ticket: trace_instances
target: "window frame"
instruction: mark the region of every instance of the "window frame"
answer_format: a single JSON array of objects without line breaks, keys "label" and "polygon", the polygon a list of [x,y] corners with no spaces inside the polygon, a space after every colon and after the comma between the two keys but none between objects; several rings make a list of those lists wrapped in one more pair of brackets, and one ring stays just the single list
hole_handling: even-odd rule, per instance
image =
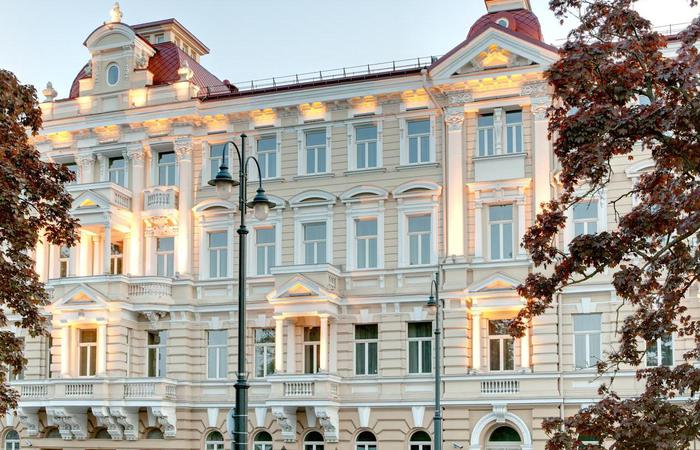
[{"label": "window frame", "polygon": [[[207,279],[219,279],[230,278],[231,274],[230,262],[230,257],[231,237],[228,229],[219,229],[215,230],[206,230],[206,236],[207,246],[206,250],[208,258]],[[224,233],[225,239],[225,245],[221,246],[212,247],[211,243],[212,235],[219,235]],[[217,267],[213,268],[211,264],[212,260],[212,253],[216,253],[216,261]],[[225,271],[222,271],[222,261],[225,261]]]},{"label": "window frame", "polygon": [[334,244],[333,227],[333,207],[335,203],[335,199],[323,199],[318,202],[303,203],[306,198],[316,198],[328,196],[326,192],[320,191],[315,192],[305,192],[298,196],[294,197],[289,201],[294,211],[294,265],[306,265],[303,241],[304,239],[304,224],[315,222],[326,222],[326,264],[333,264],[333,248]]},{"label": "window frame", "polygon": [[[436,120],[434,111],[424,110],[413,111],[409,113],[404,113],[399,120],[400,133],[401,137],[400,144],[400,166],[413,167],[434,164],[437,162],[436,151]],[[429,150],[428,154],[429,158],[428,161],[421,161],[410,163],[410,137],[408,133],[408,123],[422,120],[429,120],[429,125],[428,140]]]},{"label": "window frame", "polygon": [[[124,188],[128,188],[128,168],[127,170],[128,159],[123,156],[112,156],[107,158],[107,179],[111,182]],[[117,160],[122,160],[124,164],[122,168],[112,168],[112,163]],[[112,180],[112,175],[115,174],[115,180]],[[122,184],[119,181],[120,176],[122,180]]]},{"label": "window frame", "polygon": [[[273,450],[272,442],[273,444],[272,438],[269,432],[264,430],[261,430],[256,433],[253,439],[253,450]],[[259,436],[264,432],[271,440],[259,440]]]},{"label": "window frame", "polygon": [[[212,151],[216,146],[225,145],[227,141],[218,139],[214,140],[208,141],[202,145],[202,161],[203,161],[201,173],[201,185],[204,187],[210,187],[208,182],[215,177],[218,172],[219,162],[216,172],[212,173],[212,161],[223,159],[216,157],[217,158],[211,156]],[[226,157],[229,169],[232,170],[231,159],[232,154],[231,150],[231,146],[226,146]]]},{"label": "window frame", "polygon": [[[367,377],[375,377],[379,375],[379,325],[375,323],[355,323],[353,331],[353,367],[354,376]],[[375,326],[377,330],[377,338],[357,339],[357,326]],[[363,362],[364,373],[358,373],[358,345],[363,346],[364,348],[364,364]],[[369,348],[371,344],[375,344],[375,359],[374,363],[376,371],[375,373],[369,373],[370,361],[370,356]]]},{"label": "window frame", "polygon": [[[348,171],[354,172],[371,171],[383,168],[383,122],[381,119],[367,118],[361,118],[348,123],[347,127],[348,143]],[[360,143],[368,143],[375,142],[376,146],[376,165],[372,167],[358,167],[358,158],[357,145]],[[363,140],[361,141],[357,139],[357,128],[365,127],[367,126],[374,126],[376,129],[376,139],[372,140]]]},{"label": "window frame", "polygon": [[[167,376],[167,352],[168,330],[147,330],[146,335],[146,378],[163,378]],[[151,351],[154,351],[155,362],[154,367],[155,371],[154,375],[150,375],[150,367]],[[149,344],[148,339],[151,334],[157,334],[160,342],[157,344]]]},{"label": "window frame", "polygon": [[[111,62],[106,65],[105,71],[105,82],[109,87],[113,87],[118,85],[121,79],[121,69],[117,62]],[[114,68],[116,68],[116,81],[112,83],[110,80],[110,71]]]},{"label": "window frame", "polygon": [[[438,247],[440,238],[439,227],[439,190],[430,190],[426,189],[424,194],[418,194],[426,197],[424,198],[412,198],[414,195],[407,195],[394,191],[393,196],[399,200],[398,207],[399,220],[398,221],[398,264],[399,268],[405,268],[426,267],[437,264]],[[408,239],[408,217],[423,214],[431,214],[431,253],[429,263],[424,265],[410,265],[410,243]],[[411,184],[407,188],[414,189]]]},{"label": "window frame", "polygon": [[[412,376],[431,375],[434,371],[433,364],[434,350],[434,324],[432,321],[420,320],[407,322],[406,335],[407,341],[406,349],[407,375]],[[424,324],[429,322],[431,331],[428,336],[414,337],[409,336],[410,332],[409,331],[411,325],[416,324]],[[418,372],[411,372],[410,342],[418,342]],[[423,360],[424,346],[420,344],[425,341],[430,342],[429,349],[430,353],[427,360],[430,361],[430,371],[425,371],[422,364]]]},{"label": "window frame", "polygon": [[[206,366],[207,368],[207,379],[213,380],[218,379],[224,379],[228,378],[228,329],[212,329],[206,330],[207,350]],[[222,333],[224,338],[224,344],[212,344],[211,341],[213,336],[212,333]],[[215,372],[213,375],[210,370],[211,354],[211,350],[214,350],[216,357],[215,365],[213,367],[215,368]]]},{"label": "window frame", "polygon": [[[269,196],[276,204],[275,208],[271,210],[268,218],[264,221],[259,221],[253,217],[250,218],[248,225],[250,231],[248,235],[248,242],[249,248],[253,250],[248,252],[247,259],[249,266],[254,269],[250,271],[249,277],[255,278],[258,277],[268,277],[272,276],[272,268],[282,265],[282,246],[283,220],[284,200],[273,196]],[[275,239],[274,246],[275,266],[272,266],[269,274],[257,274],[257,267],[258,262],[257,253],[257,229],[274,228],[274,233]]]},{"label": "window frame", "polygon": [[[204,450],[225,450],[225,442],[224,438],[223,433],[217,430],[209,430],[205,436],[204,445]],[[217,432],[221,438],[221,440],[213,440],[212,435]]]},{"label": "window frame", "polygon": [[[125,251],[124,241],[123,241],[111,242],[110,245],[110,262],[109,273],[113,275],[124,275],[124,249]],[[122,248],[120,252],[115,251],[118,247]]]},{"label": "window frame", "polygon": [[667,335],[670,341],[670,352],[671,364],[664,364],[663,346],[662,339],[656,339],[653,344],[656,348],[657,354],[657,365],[650,365],[648,361],[649,342],[646,343],[646,347],[644,357],[644,365],[647,367],[675,367],[676,364],[675,359],[675,333],[671,333]]},{"label": "window frame", "polygon": [[[479,112],[476,119],[476,152],[479,158],[483,158],[496,156],[496,119],[495,112]],[[483,141],[487,144],[487,139],[490,135],[492,154],[487,153],[488,148],[482,148],[481,143],[482,139],[481,138],[482,132],[485,136]],[[481,117],[491,116],[493,124],[484,126],[479,124]]]},{"label": "window frame", "polygon": [[[408,446],[408,450],[432,450],[433,441],[429,434],[422,430],[417,430],[411,432],[409,439]],[[431,440],[426,441],[422,440],[414,440],[414,437],[419,433],[426,433]]]},{"label": "window frame", "polygon": [[[590,198],[582,199],[583,202],[597,202],[597,234],[606,231],[608,227],[607,210],[607,189],[602,189],[589,197]],[[575,232],[574,215],[573,207],[566,210],[565,245],[568,245],[576,236]],[[579,189],[574,192],[574,196],[582,196],[586,194],[586,191]]]},{"label": "window frame", "polygon": [[[320,370],[320,352],[321,336],[320,327],[312,326],[306,326],[302,328],[302,334],[303,362],[302,360],[303,368],[303,373],[307,375],[318,374]],[[319,331],[319,339],[315,341],[307,340],[306,337],[306,330],[309,329],[310,330],[318,327]],[[311,362],[313,370],[312,372],[307,372],[307,347],[313,348],[313,358]]]},{"label": "window frame", "polygon": [[[253,374],[254,378],[265,378],[276,373],[277,369],[275,366],[275,345],[276,331],[274,328],[266,327],[256,327],[253,332],[254,342],[254,350],[253,357],[254,369]],[[262,330],[266,330],[271,333],[272,338],[272,342],[262,342],[258,341],[258,331]],[[262,375],[258,375],[258,348],[263,349],[262,371]],[[268,363],[272,363],[272,372],[268,372]]]},{"label": "window frame", "polygon": [[[588,370],[595,369],[596,361],[591,364],[590,357],[592,356],[590,350],[590,334],[596,332],[590,330],[576,331],[576,325],[575,323],[576,317],[583,316],[598,316],[599,322],[599,327],[597,332],[599,336],[598,360],[602,360],[603,336],[603,320],[602,313],[590,312],[592,313],[582,313],[572,314],[572,350],[574,370]],[[577,358],[576,337],[580,335],[586,336],[585,343],[585,350],[584,348],[587,367],[577,367],[576,362]]]},{"label": "window frame", "polygon": [[[78,351],[77,358],[77,369],[78,377],[83,378],[97,377],[97,365],[99,357],[98,351],[99,349],[98,343],[99,335],[97,328],[76,328],[77,334]],[[91,331],[94,332],[95,338],[94,342],[83,342],[83,332],[87,331]],[[83,348],[86,348],[86,355],[87,359],[85,363],[86,370],[86,374],[83,374],[81,370],[83,359]],[[90,373],[93,362],[94,364],[94,373]]]},{"label": "window frame", "polygon": [[[154,185],[166,187],[173,186],[177,186],[179,178],[178,170],[179,166],[177,155],[174,148],[156,150],[154,159],[155,169],[155,174]],[[176,158],[174,162],[161,163],[161,158],[163,154],[172,154]],[[160,171],[161,167],[166,169],[166,179],[164,184],[161,180]],[[172,182],[169,184],[170,173],[169,168],[172,168]]]},{"label": "window frame", "polygon": [[[369,430],[361,430],[355,437],[354,441],[355,445],[355,450],[377,450],[378,444],[377,437],[376,439],[376,434]],[[374,439],[370,441],[371,440],[364,440],[360,441],[359,439],[362,435],[367,433],[371,434]]]},{"label": "window frame", "polygon": [[[13,428],[9,428],[11,429],[6,430],[3,436],[3,450],[20,450],[21,446],[21,439],[19,433]],[[9,435],[14,432],[14,434],[10,439]]]},{"label": "window frame", "polygon": [[[298,130],[298,166],[297,170],[298,176],[320,176],[327,175],[332,173],[332,126],[321,123],[315,123],[307,126],[303,127]],[[316,171],[310,174],[307,169],[307,158],[309,146],[307,146],[307,135],[312,132],[321,131],[322,129],[325,134],[325,141],[324,145],[320,145],[310,146],[316,149],[324,147],[325,151],[325,171],[321,172]],[[316,162],[319,160],[316,155]],[[318,163],[314,166],[318,167]]]},{"label": "window frame", "polygon": [[[511,372],[515,370],[516,366],[515,362],[516,358],[516,343],[514,338],[507,334],[491,334],[490,329],[490,322],[493,321],[510,320],[508,319],[488,319],[487,330],[488,334],[487,335],[488,345],[487,349],[488,353],[488,368],[490,372]],[[498,369],[492,369],[491,350],[491,341],[499,341],[499,356]],[[512,368],[510,369],[505,368],[506,366],[506,354],[505,349],[506,345],[506,341],[510,341],[512,343],[513,351],[513,358],[511,362]]]},{"label": "window frame", "polygon": [[[175,277],[175,262],[176,236],[156,236],[154,245],[155,258],[155,262],[156,276],[161,277],[167,278],[171,278]],[[159,243],[161,239],[173,239],[173,250],[163,251],[159,251]],[[163,266],[165,271],[161,274],[158,269],[159,269],[159,258],[165,258],[164,264]],[[169,257],[172,259],[172,274],[168,274]]]},{"label": "window frame", "polygon": [[[268,173],[262,173],[262,180],[273,180],[282,178],[281,173],[282,166],[281,163],[281,132],[278,130],[260,130],[252,136],[251,143],[254,143],[254,153],[260,162],[261,161],[259,145],[260,141],[264,139],[274,137],[275,141],[274,151],[267,150],[263,153],[274,153],[275,155],[274,176],[268,176]],[[254,179],[258,178],[257,170],[255,169],[250,171]],[[265,168],[270,167],[266,165]]]},{"label": "window frame", "polygon": [[[508,202],[510,203],[494,203],[486,205],[487,237],[487,244],[489,259],[491,261],[510,261],[515,259],[517,255],[516,247],[515,243],[518,242],[516,234],[516,222],[517,204]],[[492,207],[499,207],[502,206],[511,206],[511,217],[510,221],[504,220],[498,220],[492,221],[490,217],[490,212]],[[492,240],[493,238],[491,229],[493,225],[498,225],[499,230],[500,248],[501,257],[495,259],[492,253]],[[512,257],[504,257],[504,251],[505,249],[503,241],[504,233],[504,225],[508,224],[509,222],[511,226],[511,247]]]}]

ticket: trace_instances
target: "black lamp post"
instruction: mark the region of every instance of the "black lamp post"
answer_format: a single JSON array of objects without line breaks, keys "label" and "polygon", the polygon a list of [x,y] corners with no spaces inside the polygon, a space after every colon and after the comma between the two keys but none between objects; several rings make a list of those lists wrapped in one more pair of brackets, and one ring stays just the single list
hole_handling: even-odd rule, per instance
[{"label": "black lamp post", "polygon": [[440,275],[438,270],[435,274],[434,278],[431,282],[430,295],[426,305],[430,309],[435,311],[434,347],[435,347],[434,363],[435,383],[435,408],[433,425],[434,431],[435,450],[442,450],[442,419],[441,396],[441,319],[440,317],[441,309],[444,305],[443,300],[439,298],[439,291]]},{"label": "black lamp post", "polygon": [[[233,444],[233,450],[246,450],[248,441],[247,428],[248,390],[249,386],[246,373],[245,341],[246,337],[246,236],[248,232],[245,223],[247,208],[253,209],[254,215],[258,220],[265,220],[275,204],[268,199],[262,186],[262,175],[258,160],[253,155],[245,157],[245,145],[246,135],[241,133],[241,145],[240,149],[233,140],[225,143],[222,158],[222,162],[216,177],[207,183],[217,188],[217,192],[223,196],[230,196],[234,186],[239,185],[239,197],[240,225],[237,230],[239,239],[238,316],[238,371],[235,386],[235,402]],[[255,163],[258,173],[259,186],[253,200],[247,202],[248,163],[251,159]],[[235,148],[239,164],[239,180],[234,180],[231,175],[226,160],[226,156],[229,144]]]}]

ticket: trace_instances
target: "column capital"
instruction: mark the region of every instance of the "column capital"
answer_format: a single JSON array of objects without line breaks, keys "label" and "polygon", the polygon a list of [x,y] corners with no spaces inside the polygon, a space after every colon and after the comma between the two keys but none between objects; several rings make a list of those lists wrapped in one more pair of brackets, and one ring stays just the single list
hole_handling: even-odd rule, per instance
[{"label": "column capital", "polygon": [[192,139],[187,137],[176,138],[174,145],[174,149],[178,160],[191,160],[193,146]]},{"label": "column capital", "polygon": [[127,158],[134,161],[138,161],[142,162],[145,158],[146,150],[145,146],[141,143],[128,144],[125,154]]},{"label": "column capital", "polygon": [[445,117],[445,121],[448,126],[448,131],[461,131],[463,127],[464,117],[464,112],[462,108],[449,108]]}]

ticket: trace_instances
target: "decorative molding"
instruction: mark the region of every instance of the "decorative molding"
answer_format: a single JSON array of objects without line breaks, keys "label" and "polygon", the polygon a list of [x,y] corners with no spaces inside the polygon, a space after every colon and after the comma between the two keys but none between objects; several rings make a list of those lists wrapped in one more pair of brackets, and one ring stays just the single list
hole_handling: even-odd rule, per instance
[{"label": "decorative molding", "polygon": [[92,407],[91,410],[96,419],[99,426],[106,427],[109,434],[113,440],[124,440],[124,432],[122,428],[115,417],[112,416],[108,407]]},{"label": "decorative molding", "polygon": [[165,438],[175,438],[177,431],[176,424],[177,420],[176,415],[176,411],[174,407],[151,407],[151,412],[162,429]]},{"label": "decorative molding", "polygon": [[23,408],[19,407],[16,411],[19,422],[25,427],[25,433],[27,437],[33,437],[37,436],[39,431],[39,427],[38,408]]},{"label": "decorative molding", "polygon": [[466,103],[470,103],[474,101],[472,91],[448,91],[444,94],[446,94],[448,100],[448,104],[452,106],[452,105],[457,106],[462,105]]},{"label": "decorative molding", "polygon": [[529,82],[522,85],[521,90],[521,96],[540,97],[546,97],[550,95],[548,82],[543,80],[541,81]]},{"label": "decorative molding", "polygon": [[164,311],[144,311],[146,312],[142,312],[142,313],[150,323],[151,327],[156,326],[157,323],[167,317],[168,313]]},{"label": "decorative molding", "polygon": [[445,121],[448,126],[448,131],[458,131],[462,129],[464,120],[464,116],[463,112],[459,112],[461,113],[450,114],[445,117]]},{"label": "decorative molding", "polygon": [[132,410],[131,408],[119,407],[110,407],[110,414],[123,429],[123,436],[128,440],[133,441],[138,439],[138,414],[137,410]]},{"label": "decorative molding", "polygon": [[278,425],[282,431],[282,438],[284,442],[292,443],[296,441],[296,407],[289,408],[279,407],[272,407],[272,415],[276,420]]},{"label": "decorative molding", "polygon": [[326,442],[335,443],[339,441],[339,424],[338,407],[318,407],[318,406],[313,409],[319,421],[320,425],[324,431],[324,438]]},{"label": "decorative molding", "polygon": [[67,408],[47,408],[47,414],[59,428],[59,432],[63,440],[85,440],[87,437],[87,416],[85,412],[76,412],[72,411]]},{"label": "decorative molding", "polygon": [[191,160],[193,147],[192,140],[188,138],[177,138],[174,143],[174,150],[178,161],[185,160]]}]

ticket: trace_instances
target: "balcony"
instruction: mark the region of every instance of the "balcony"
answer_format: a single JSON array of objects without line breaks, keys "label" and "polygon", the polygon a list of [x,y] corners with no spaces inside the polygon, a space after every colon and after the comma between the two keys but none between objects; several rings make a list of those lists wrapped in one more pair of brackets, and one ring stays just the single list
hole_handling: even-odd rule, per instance
[{"label": "balcony", "polygon": [[514,153],[494,156],[476,157],[473,159],[474,165],[474,176],[476,182],[482,182],[515,179],[520,179],[525,177],[525,163],[526,153]]},{"label": "balcony", "polygon": [[128,294],[128,298],[135,303],[148,303],[156,301],[160,302],[172,300],[172,279],[161,277],[129,277]]},{"label": "balcony", "polygon": [[179,189],[175,186],[153,186],[144,190],[144,212],[151,211],[176,210],[178,206]]},{"label": "balcony", "polygon": [[268,377],[271,387],[269,400],[296,400],[301,399],[313,401],[333,401],[337,400],[339,395],[340,377],[328,374],[276,374]]}]

